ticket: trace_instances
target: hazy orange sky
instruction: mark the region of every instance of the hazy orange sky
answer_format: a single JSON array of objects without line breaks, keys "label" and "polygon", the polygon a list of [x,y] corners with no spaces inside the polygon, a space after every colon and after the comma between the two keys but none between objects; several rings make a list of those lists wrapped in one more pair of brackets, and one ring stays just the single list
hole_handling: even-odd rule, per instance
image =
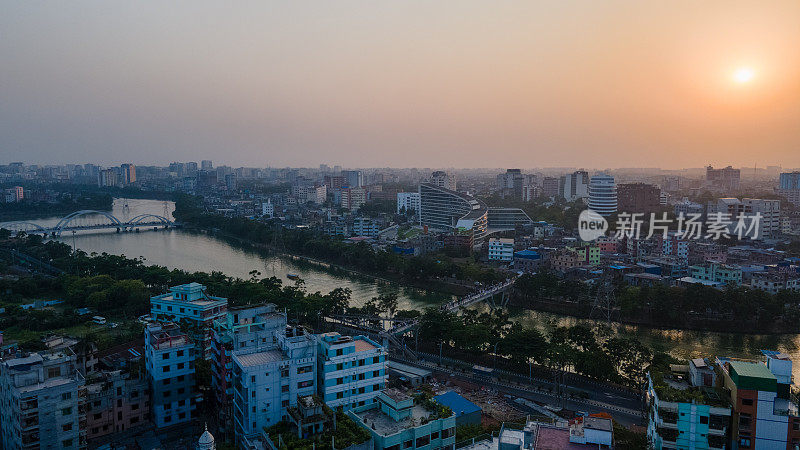
[{"label": "hazy orange sky", "polygon": [[[0,5],[0,163],[18,160],[34,163],[78,162],[155,164],[202,159],[239,166],[314,166],[323,163],[355,167],[391,166],[400,167],[697,167],[707,164],[800,167],[800,1],[632,1],[333,1],[220,1],[50,2],[1,0]],[[751,68],[752,81],[737,84],[733,76],[738,68]]]}]

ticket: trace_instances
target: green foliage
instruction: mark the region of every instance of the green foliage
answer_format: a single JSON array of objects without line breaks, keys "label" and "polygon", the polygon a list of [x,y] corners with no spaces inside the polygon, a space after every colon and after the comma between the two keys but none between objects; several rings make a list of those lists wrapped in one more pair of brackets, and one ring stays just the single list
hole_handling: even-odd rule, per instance
[{"label": "green foliage", "polygon": [[[294,450],[298,449],[307,450],[315,449],[326,450],[332,450],[331,441],[335,443],[336,448],[340,449],[368,441],[371,437],[370,433],[357,424],[343,412],[336,412],[336,430],[329,430],[321,434],[305,439],[298,438],[297,431],[294,426],[286,422],[280,422],[270,427],[265,430],[275,445],[280,445],[280,449],[289,449]],[[281,444],[279,444],[279,435]]]}]

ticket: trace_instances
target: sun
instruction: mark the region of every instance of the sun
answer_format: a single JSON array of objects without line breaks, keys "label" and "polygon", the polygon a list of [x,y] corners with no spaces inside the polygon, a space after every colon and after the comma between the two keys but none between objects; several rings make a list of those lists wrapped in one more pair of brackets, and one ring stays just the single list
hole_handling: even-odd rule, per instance
[{"label": "sun", "polygon": [[733,79],[736,83],[743,84],[750,82],[754,78],[755,74],[754,70],[749,67],[740,67],[734,71],[733,75]]}]

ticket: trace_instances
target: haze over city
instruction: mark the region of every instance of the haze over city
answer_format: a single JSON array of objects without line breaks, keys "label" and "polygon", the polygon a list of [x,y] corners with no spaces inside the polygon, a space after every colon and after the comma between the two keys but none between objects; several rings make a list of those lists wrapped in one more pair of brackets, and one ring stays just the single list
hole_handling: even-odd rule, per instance
[{"label": "haze over city", "polygon": [[118,4],[84,1],[64,3],[2,2],[0,18],[0,160],[45,164],[74,162],[164,164],[172,161],[209,159],[228,165],[313,167],[324,161],[351,167],[699,167],[709,165],[800,167],[800,26],[800,1],[707,1],[641,2],[616,0],[600,2],[562,1],[514,2],[357,2],[134,2]]}]

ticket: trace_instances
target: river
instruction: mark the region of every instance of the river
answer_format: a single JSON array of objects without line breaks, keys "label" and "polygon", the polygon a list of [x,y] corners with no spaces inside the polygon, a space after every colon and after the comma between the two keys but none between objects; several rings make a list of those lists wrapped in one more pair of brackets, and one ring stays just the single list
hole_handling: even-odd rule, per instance
[{"label": "river", "polygon": [[[449,295],[408,287],[399,287],[395,284],[343,270],[278,255],[264,255],[257,252],[238,248],[224,241],[202,233],[180,229],[160,230],[156,231],[148,230],[139,232],[117,233],[111,230],[84,231],[73,234],[65,233],[58,239],[88,253],[94,252],[124,255],[132,258],[143,257],[146,263],[191,271],[218,271],[233,277],[250,278],[250,272],[257,269],[262,277],[274,276],[290,284],[295,282],[287,278],[287,274],[296,274],[303,280],[307,291],[326,293],[338,287],[346,287],[352,290],[351,306],[362,306],[365,302],[381,293],[393,292],[398,295],[398,309],[421,309],[442,303]],[[124,222],[140,214],[154,214],[171,218],[175,203],[153,200],[131,199],[115,199],[111,213],[120,220]],[[56,225],[61,216],[31,220],[42,226]],[[77,220],[85,224],[97,222],[98,217],[83,217]]]},{"label": "river", "polygon": [[[262,277],[274,276],[292,284],[286,275],[290,273],[299,275],[304,281],[308,291],[326,293],[337,287],[346,287],[352,290],[351,305],[358,306],[383,292],[397,292],[399,309],[420,309],[440,303],[449,296],[406,287],[345,271],[296,260],[284,256],[264,255],[235,247],[227,242],[201,233],[178,229],[132,233],[116,233],[112,231],[84,232],[63,236],[59,239],[86,252],[108,253],[144,258],[145,262],[190,271],[219,271],[234,277],[249,278],[251,270],[258,270]],[[794,367],[795,376],[800,377],[800,335],[753,335],[668,329],[657,329],[630,325],[595,323],[624,336],[636,338],[656,350],[663,351],[680,358],[721,355],[748,358],[760,357],[759,349],[775,349],[785,352],[798,362]],[[150,200],[118,199],[114,201],[112,214],[123,221],[144,213],[162,215],[171,218],[174,203]],[[546,331],[557,325],[568,325],[587,320],[536,311],[515,312],[511,320]],[[41,225],[54,225],[61,217],[32,220]]]}]

